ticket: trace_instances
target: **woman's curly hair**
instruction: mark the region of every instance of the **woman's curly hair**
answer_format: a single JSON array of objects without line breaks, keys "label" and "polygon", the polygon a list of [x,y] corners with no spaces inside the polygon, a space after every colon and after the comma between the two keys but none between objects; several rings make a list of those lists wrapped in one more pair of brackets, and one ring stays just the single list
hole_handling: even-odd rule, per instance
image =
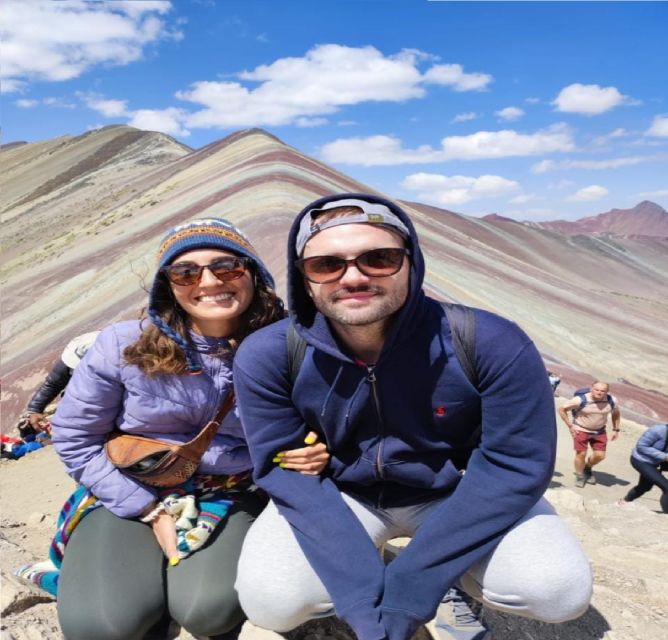
[{"label": "woman's curly hair", "polygon": [[[142,313],[142,333],[136,342],[126,347],[123,353],[126,363],[138,366],[149,377],[164,374],[183,374],[188,372],[185,352],[177,343],[159,330],[148,318],[144,309]],[[234,335],[228,336],[228,346],[221,349],[217,356],[223,357],[232,355],[240,345],[244,338],[255,331],[284,317],[285,313],[282,300],[256,275],[253,265],[249,269],[254,282],[254,296],[248,308],[240,317],[239,329]],[[162,320],[188,343],[192,343],[189,332],[189,316],[177,302],[167,279],[163,273],[159,272],[156,276],[158,286],[154,293],[154,308]]]}]

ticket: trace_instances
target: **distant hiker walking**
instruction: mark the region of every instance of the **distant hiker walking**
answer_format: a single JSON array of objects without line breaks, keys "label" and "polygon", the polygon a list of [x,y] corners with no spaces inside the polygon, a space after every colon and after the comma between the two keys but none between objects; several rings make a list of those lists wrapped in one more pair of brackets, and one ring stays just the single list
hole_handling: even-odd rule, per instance
[{"label": "distant hiker walking", "polygon": [[[576,477],[575,486],[581,488],[587,483],[596,484],[596,478],[591,469],[605,458],[608,439],[607,432],[608,417],[612,417],[612,434],[610,441],[618,439],[620,429],[621,413],[614,397],[609,392],[609,386],[607,382],[597,381],[592,386],[590,390],[582,389],[576,391],[574,397],[561,406],[559,413],[562,419],[569,429],[574,441],[575,457],[574,465]],[[592,451],[587,459],[587,453],[589,446]],[[572,412],[572,417],[567,413]]]},{"label": "distant hiker walking", "polygon": [[552,390],[553,394],[554,394],[561,381],[561,378],[555,373],[551,371],[548,371],[548,379],[550,383]]},{"label": "distant hiker walking", "polygon": [[630,489],[624,498],[618,501],[618,506],[624,506],[650,491],[653,486],[656,486],[663,492],[659,502],[664,513],[668,513],[668,478],[662,473],[668,471],[668,424],[657,424],[647,429],[639,439],[632,452],[630,460],[631,464],[640,475],[637,485]]}]

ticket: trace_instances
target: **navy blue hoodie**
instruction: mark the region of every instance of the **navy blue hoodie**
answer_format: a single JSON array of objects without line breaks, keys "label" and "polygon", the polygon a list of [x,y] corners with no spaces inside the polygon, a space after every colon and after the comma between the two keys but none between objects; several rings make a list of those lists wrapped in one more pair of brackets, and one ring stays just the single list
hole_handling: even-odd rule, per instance
[{"label": "navy blue hoodie", "polygon": [[[544,365],[532,341],[513,323],[483,310],[476,310],[476,366],[479,377],[478,389],[470,384],[454,354],[449,326],[441,305],[423,294],[424,261],[412,223],[402,209],[381,197],[359,194],[339,194],[313,202],[296,219],[289,234],[288,291],[292,321],[309,346],[293,389],[289,376],[285,319],[246,338],[234,360],[234,380],[257,483],[269,493],[282,515],[290,522],[300,545],[331,596],[338,616],[347,621],[362,640],[407,640],[420,625],[432,618],[444,593],[464,571],[492,551],[503,535],[540,499],[552,476],[556,446],[556,430],[553,400]],[[300,220],[307,211],[332,200],[358,198],[387,205],[408,226],[411,267],[409,298],[396,316],[374,368],[361,367],[337,342],[326,319],[315,309],[296,266],[295,242]],[[409,545],[387,568],[366,532],[341,498],[341,490],[388,508],[451,495],[421,526]],[[328,469],[318,478],[279,468],[272,460],[277,452],[301,446],[310,428],[320,433],[332,456]],[[471,447],[471,437],[481,425],[480,440]]]}]

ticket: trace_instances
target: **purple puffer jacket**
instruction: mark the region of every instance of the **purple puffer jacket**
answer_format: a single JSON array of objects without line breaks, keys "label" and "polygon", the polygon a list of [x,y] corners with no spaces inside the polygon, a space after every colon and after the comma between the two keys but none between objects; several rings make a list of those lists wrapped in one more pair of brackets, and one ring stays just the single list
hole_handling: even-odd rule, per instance
[{"label": "purple puffer jacket", "polygon": [[[193,438],[204,425],[214,417],[227,394],[232,388],[231,360],[210,355],[217,351],[222,340],[191,334],[200,356],[204,371],[201,375],[167,375],[148,378],[135,366],[125,364],[122,355],[124,348],[138,339],[141,331],[139,320],[116,323],[103,330],[76,369],[53,419],[53,442],[69,474],[93,492],[107,509],[121,517],[135,517],[156,499],[156,491],[124,475],[111,464],[104,453],[103,445],[108,434],[115,429],[176,442],[185,442]],[[236,409],[228,414],[198,467],[201,473],[234,474],[250,469],[252,465]]]}]

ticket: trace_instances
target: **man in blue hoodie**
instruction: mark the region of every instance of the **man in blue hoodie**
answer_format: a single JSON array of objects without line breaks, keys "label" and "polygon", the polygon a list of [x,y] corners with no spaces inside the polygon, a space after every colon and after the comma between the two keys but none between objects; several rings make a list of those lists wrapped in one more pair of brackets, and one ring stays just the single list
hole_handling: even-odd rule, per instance
[{"label": "man in blue hoodie", "polygon": [[[235,385],[258,484],[269,493],[273,501],[248,533],[240,561],[237,587],[242,605],[252,623],[284,632],[309,619],[335,614],[349,623],[360,640],[408,640],[419,626],[432,619],[444,595],[455,582],[489,607],[549,622],[559,622],[580,616],[588,606],[592,585],[590,566],[577,541],[541,496],[551,480],[557,444],[553,400],[542,359],[530,339],[515,324],[488,312],[475,309],[475,384],[471,383],[457,357],[444,307],[422,292],[425,267],[416,232],[406,213],[393,202],[369,194],[343,194],[321,198],[306,207],[293,223],[288,242],[288,289],[290,318],[256,332],[245,340],[234,361]],[[331,455],[328,471],[317,477],[294,473],[282,452],[297,447],[311,428],[320,434]],[[287,340],[289,321],[308,348],[293,382]],[[377,549],[396,536],[411,536],[411,543],[386,567]]]}]

